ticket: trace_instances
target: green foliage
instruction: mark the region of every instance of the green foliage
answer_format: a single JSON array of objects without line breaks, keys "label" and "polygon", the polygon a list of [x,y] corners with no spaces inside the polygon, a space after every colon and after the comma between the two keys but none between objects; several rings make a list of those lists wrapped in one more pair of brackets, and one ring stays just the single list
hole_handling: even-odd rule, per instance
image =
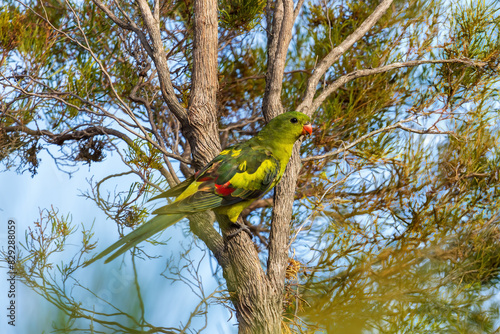
[{"label": "green foliage", "polygon": [[221,0],[219,3],[220,23],[223,28],[228,28],[236,30],[243,30],[248,31],[254,28],[258,23],[261,18],[266,2],[262,0]]},{"label": "green foliage", "polygon": [[[494,297],[498,290],[500,263],[500,175],[498,77],[500,50],[500,10],[497,2],[396,1],[379,22],[332,65],[317,86],[316,97],[339,78],[357,71],[415,60],[460,60],[449,63],[435,63],[395,69],[349,81],[330,95],[314,113],[314,137],[302,145],[302,157],[338,152],[314,161],[305,161],[298,181],[293,222],[290,261],[284,298],[283,332],[379,333],[493,333],[500,314]],[[133,33],[115,26],[92,2],[33,1],[32,11],[13,3],[0,10],[1,86],[0,157],[6,168],[36,172],[38,151],[55,147],[63,152],[55,160],[64,167],[99,162],[115,152],[129,170],[92,181],[87,196],[118,225],[121,234],[146,220],[149,209],[144,205],[149,194],[176,180],[177,167],[169,159],[177,159],[185,177],[194,171],[189,167],[190,147],[162,99],[156,69]],[[262,120],[261,107],[266,77],[267,60],[264,1],[219,1],[219,87],[217,99],[222,147],[256,134]],[[299,16],[288,52],[282,94],[284,108],[291,111],[301,104],[308,81],[320,60],[358,28],[380,1],[307,1]],[[50,257],[62,250],[69,233],[75,230],[54,212],[43,219],[54,222],[44,235],[28,234],[23,282],[88,325],[93,312],[67,296],[64,289],[55,289],[56,281],[44,287],[43,279],[55,272]],[[160,26],[175,91],[182,105],[188,107],[192,64],[193,3],[189,1],[159,1]],[[266,197],[264,207],[245,213],[265,263],[271,211]],[[106,2],[117,16],[144,24],[135,4]],[[58,267],[59,279],[69,279],[82,263],[75,256],[70,265]],[[136,310],[132,317],[126,317],[127,329],[157,330],[142,322]],[[86,230],[79,256],[85,256],[94,246]],[[105,192],[109,183],[122,185],[120,190]],[[373,131],[383,130],[354,145],[349,145]],[[402,120],[402,127],[390,127]],[[113,129],[126,136],[114,136]]]}]

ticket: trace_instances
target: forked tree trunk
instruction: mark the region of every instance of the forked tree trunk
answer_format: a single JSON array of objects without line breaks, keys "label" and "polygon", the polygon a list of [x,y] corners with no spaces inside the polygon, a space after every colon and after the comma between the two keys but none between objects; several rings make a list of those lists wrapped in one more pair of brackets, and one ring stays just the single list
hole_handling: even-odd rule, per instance
[{"label": "forked tree trunk", "polygon": [[[281,183],[276,189],[272,228],[269,243],[268,273],[263,270],[255,245],[246,233],[239,233],[234,236],[235,226],[225,217],[218,215],[217,219],[223,232],[222,239],[215,231],[206,215],[198,215],[191,218],[191,227],[194,233],[204,241],[217,259],[223,270],[230,296],[236,310],[240,333],[281,333],[282,301],[286,269],[290,219],[296,179],[299,168],[297,145],[294,156]],[[194,29],[192,85],[187,117],[183,122],[183,135],[189,140],[195,164],[199,167],[210,161],[220,150],[218,130],[218,118],[216,105],[218,33],[217,28],[217,0],[194,0]],[[274,20],[268,23],[270,30],[269,34],[268,71],[266,90],[263,97],[263,111],[266,121],[283,112],[280,99],[286,54],[291,35],[291,30],[293,23],[293,1],[277,1],[273,9]]]}]

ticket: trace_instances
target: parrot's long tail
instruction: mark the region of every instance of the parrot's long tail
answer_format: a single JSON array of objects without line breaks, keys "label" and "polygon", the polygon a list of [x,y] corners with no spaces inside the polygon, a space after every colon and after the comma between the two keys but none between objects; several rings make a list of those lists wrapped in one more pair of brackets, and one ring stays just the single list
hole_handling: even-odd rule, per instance
[{"label": "parrot's long tail", "polygon": [[149,221],[122,238],[96,256],[85,264],[86,266],[104,257],[113,252],[115,253],[105,260],[105,264],[116,258],[141,242],[149,238],[155,234],[165,229],[174,224],[186,216],[183,212],[178,214],[160,215],[156,216]]}]

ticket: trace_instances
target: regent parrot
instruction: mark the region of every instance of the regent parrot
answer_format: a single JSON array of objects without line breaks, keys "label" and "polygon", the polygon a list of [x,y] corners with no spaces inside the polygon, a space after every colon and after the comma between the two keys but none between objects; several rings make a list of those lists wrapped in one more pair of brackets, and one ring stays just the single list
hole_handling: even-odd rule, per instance
[{"label": "regent parrot", "polygon": [[253,138],[225,149],[202,169],[181,183],[152,199],[176,197],[175,201],[154,211],[155,217],[118,241],[89,261],[87,265],[115,251],[105,262],[109,262],[136,245],[177,222],[190,214],[207,210],[213,210],[218,213],[227,215],[231,222],[236,223],[240,213],[254,201],[261,197],[275,186],[281,179],[292,153],[294,143],[303,135],[312,134],[312,127],[308,116],[299,112],[287,112],[274,118]]}]

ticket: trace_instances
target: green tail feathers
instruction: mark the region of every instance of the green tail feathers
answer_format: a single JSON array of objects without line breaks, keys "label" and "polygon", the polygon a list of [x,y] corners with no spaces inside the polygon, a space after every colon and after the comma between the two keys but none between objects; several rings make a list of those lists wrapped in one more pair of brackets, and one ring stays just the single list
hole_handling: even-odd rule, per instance
[{"label": "green tail feathers", "polygon": [[168,204],[157,209],[153,212],[156,216],[106,249],[87,263],[87,265],[104,257],[110,255],[105,262],[109,262],[146,239],[163,230],[190,214],[213,209],[228,216],[232,222],[236,222],[242,211],[249,206],[252,202],[261,197],[276,185],[281,178],[290,159],[295,142],[304,135],[313,133],[309,116],[299,112],[287,112],[276,117],[269,121],[257,135],[247,141],[228,147],[196,173],[177,185],[151,199],[176,198]]},{"label": "green tail feathers", "polygon": [[111,256],[106,259],[105,264],[113,260],[141,242],[174,224],[186,216],[183,212],[179,214],[158,215],[132,232],[122,238],[85,264],[87,266],[96,261],[114,252]]},{"label": "green tail feathers", "polygon": [[170,189],[148,200],[151,201],[164,198],[175,197],[179,196],[194,180],[194,176],[191,176],[182,182],[178,184]]}]

